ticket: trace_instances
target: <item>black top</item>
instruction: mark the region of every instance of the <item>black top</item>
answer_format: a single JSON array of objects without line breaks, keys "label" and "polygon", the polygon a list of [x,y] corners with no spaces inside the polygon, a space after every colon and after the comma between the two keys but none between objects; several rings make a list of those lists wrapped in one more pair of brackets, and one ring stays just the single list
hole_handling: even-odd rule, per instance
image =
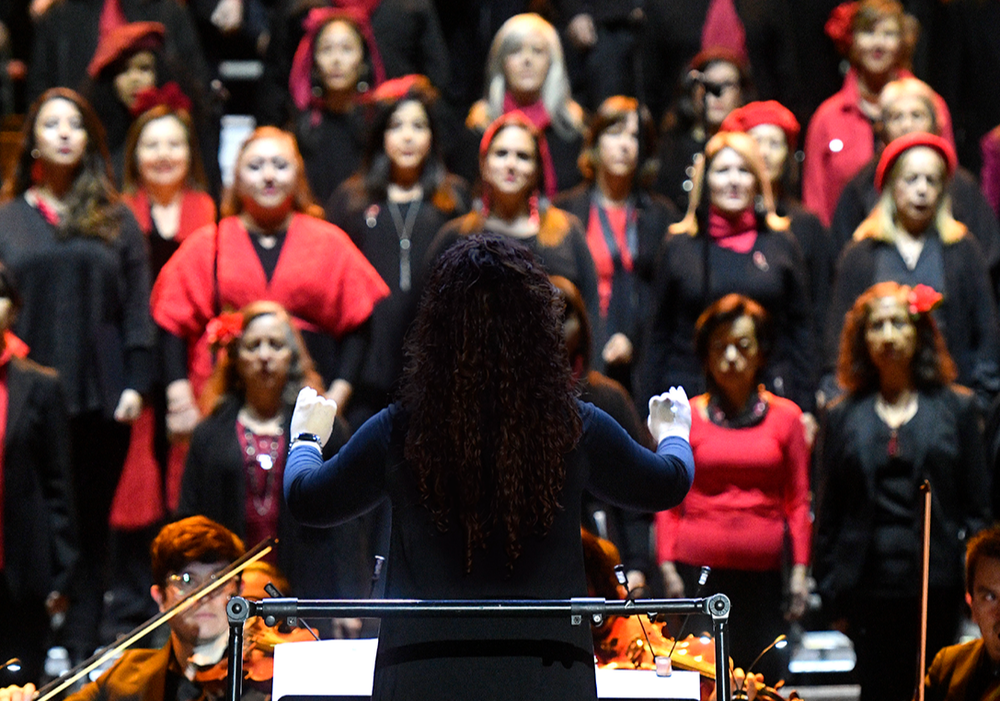
[{"label": "black top", "polygon": [[[984,460],[979,416],[973,394],[961,387],[948,387],[919,392],[916,416],[898,429],[893,443],[891,431],[875,412],[876,395],[848,396],[831,406],[824,421],[818,446],[819,464],[814,565],[820,591],[832,601],[838,596],[854,592],[900,596],[918,594],[920,583],[921,527],[920,508],[901,518],[898,507],[904,500],[914,507],[923,501],[916,490],[924,478],[930,480],[933,497],[930,568],[931,587],[962,586],[963,540],[990,524],[990,477]],[[888,553],[895,557],[894,568],[905,565],[906,573],[894,571],[894,583],[875,576],[886,573],[875,556]],[[905,499],[900,500],[900,483],[908,485]],[[889,483],[897,489],[893,495],[883,491]],[[892,511],[885,510],[889,501],[894,504]]]},{"label": "black top", "polygon": [[751,251],[745,254],[720,247],[706,235],[668,234],[657,267],[654,314],[651,318],[642,381],[640,408],[650,396],[666,387],[682,385],[690,397],[703,393],[706,387],[703,368],[694,350],[694,323],[705,308],[726,294],[739,293],[754,299],[770,314],[776,338],[764,375],[765,384],[775,394],[789,398],[807,412],[814,406],[814,361],[812,353],[812,324],[807,272],[800,248],[791,233],[761,229]]},{"label": "black top", "polygon": [[317,202],[326,202],[336,188],[360,167],[364,145],[364,135],[365,127],[360,110],[356,108],[347,113],[337,113],[319,109],[320,122],[315,126],[312,121],[314,112],[310,108],[298,114],[295,120],[295,134],[303,158],[310,187]]},{"label": "black top", "polygon": [[[529,248],[548,274],[565,277],[577,287],[587,308],[588,316],[592,319],[599,318],[599,303],[596,273],[581,223],[576,217],[568,216],[569,229],[556,245],[545,245],[539,242],[539,236],[511,239]],[[431,245],[429,255],[431,262],[463,236],[486,231],[481,216],[473,212],[449,222],[440,230]],[[470,222],[477,224],[465,232]]]},{"label": "black top", "polygon": [[799,244],[808,273],[809,291],[813,306],[812,311],[814,331],[814,348],[818,350],[821,346],[825,329],[826,311],[829,303],[836,259],[836,254],[829,233],[817,216],[805,208],[798,202],[789,198],[784,198],[778,203],[777,210],[778,215],[789,217],[790,223],[790,230]]},{"label": "black top", "polygon": [[[303,447],[293,450],[286,468],[285,489],[289,507],[298,520],[318,527],[337,523],[388,497],[392,504],[391,554],[387,567],[387,598],[484,599],[566,598],[587,595],[580,531],[580,503],[585,487],[611,503],[649,510],[669,508],[682,500],[694,475],[689,443],[676,437],[663,440],[656,455],[638,446],[608,415],[589,404],[579,403],[584,432],[577,447],[567,456],[566,481],[559,498],[563,507],[545,536],[522,538],[523,550],[512,569],[508,569],[503,534],[494,529],[485,550],[474,553],[472,573],[465,574],[464,537],[456,527],[442,533],[434,524],[429,510],[420,503],[414,474],[402,455],[408,420],[397,404],[389,407],[364,424],[335,458],[321,465],[316,451]],[[390,619],[381,622],[373,699],[574,699],[596,699],[592,638],[589,625],[574,626],[558,618]]]},{"label": "black top", "polygon": [[[618,261],[613,275],[611,299],[606,319],[590,318],[597,354],[594,360],[595,365],[602,365],[599,353],[611,336],[621,331],[634,344],[633,358],[637,359],[644,344],[643,336],[653,304],[652,291],[658,253],[668,226],[680,219],[679,212],[669,200],[658,195],[639,191],[633,197],[636,214],[637,255],[633,257],[633,271],[629,274]],[[585,231],[590,226],[591,206],[596,189],[590,184],[582,184],[555,199],[554,204],[576,216],[582,223]]]},{"label": "black top", "polygon": [[[958,369],[958,381],[974,389],[980,397],[981,407],[989,406],[990,400],[1000,389],[1000,369],[998,365],[998,331],[996,307],[980,247],[972,236],[967,235],[956,242],[925,246],[917,265],[940,249],[940,262],[943,269],[943,285],[938,285],[944,297],[942,306],[935,311],[934,315]],[[899,259],[899,266],[903,267],[901,257],[893,244],[870,238],[849,243],[839,258],[830,306],[824,347],[826,372],[831,374],[836,365],[844,318],[858,296],[875,283],[891,278],[880,276],[878,271],[887,269],[884,262],[889,256]],[[933,284],[931,280],[913,277],[897,282]],[[923,235],[931,239],[940,239],[936,229],[931,228]]]},{"label": "black top", "polygon": [[[365,403],[368,411],[362,421],[389,404],[394,389],[403,367],[403,338],[414,318],[425,275],[429,248],[436,234],[451,217],[465,212],[467,207],[464,184],[456,182],[457,209],[449,213],[439,209],[426,199],[397,204],[398,224],[386,199],[375,202],[367,201],[362,192],[360,177],[354,177],[342,184],[326,204],[326,218],[345,231],[390,288],[391,294],[374,308],[370,319],[371,341],[352,399],[352,422],[360,417],[354,413],[359,402]],[[405,251],[402,242],[408,220],[411,224]]]},{"label": "black top", "polygon": [[90,235],[58,240],[55,229],[21,196],[0,208],[0,259],[15,273],[24,302],[13,331],[29,345],[31,359],[60,371],[70,415],[103,410],[110,418],[124,389],[129,388],[145,393],[151,381],[154,328],[149,309],[150,280],[145,238],[130,211],[123,205],[116,210],[120,223],[117,239],[110,243]]},{"label": "black top", "polygon": [[[242,403],[234,398],[226,398],[211,414],[200,422],[192,435],[184,472],[178,509],[178,516],[204,515],[222,524],[242,538],[246,537],[247,476],[236,429],[237,416]],[[368,595],[370,568],[359,545],[363,536],[359,523],[349,523],[330,529],[318,529],[300,525],[292,520],[282,499],[278,521],[277,565],[288,578],[297,597],[363,598]],[[343,422],[338,420],[325,452],[331,457],[346,441],[349,434]],[[284,435],[288,437],[292,406],[284,406]]]},{"label": "black top", "polygon": [[[953,214],[956,220],[966,225],[975,237],[985,257],[986,266],[995,282],[1000,282],[1000,226],[992,209],[982,193],[974,176],[964,168],[959,167],[949,184],[948,194],[951,198]],[[879,196],[874,184],[874,178],[879,158],[875,157],[853,178],[847,183],[837,203],[830,229],[832,244],[838,254],[849,244],[856,229],[877,204]]]}]

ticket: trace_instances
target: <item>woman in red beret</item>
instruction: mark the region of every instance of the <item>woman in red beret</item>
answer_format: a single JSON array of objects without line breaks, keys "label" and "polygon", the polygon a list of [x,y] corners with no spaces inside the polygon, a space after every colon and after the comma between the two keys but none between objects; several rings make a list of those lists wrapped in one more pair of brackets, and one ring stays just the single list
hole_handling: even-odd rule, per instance
[{"label": "woman in red beret", "polygon": [[907,285],[926,284],[944,295],[941,308],[935,312],[949,350],[957,365],[959,382],[974,389],[985,407],[999,389],[997,312],[981,248],[964,225],[954,220],[946,190],[958,162],[952,144],[938,136],[919,131],[894,139],[883,152],[876,171],[875,184],[881,194],[878,203],[857,230],[838,261],[826,333],[826,366],[830,372],[836,363],[836,350],[845,315],[862,292],[876,282],[891,280]]},{"label": "woman in red beret", "polygon": [[[165,38],[165,26],[158,22],[134,22],[119,26],[102,37],[88,67],[88,76],[82,87],[82,93],[91,103],[105,128],[106,139],[117,184],[122,186],[125,160],[125,149],[128,131],[134,120],[148,106],[148,102],[140,102],[140,96],[143,92],[173,83],[175,87],[180,83],[187,98],[187,111],[196,121],[199,136],[206,136],[208,131],[201,127],[204,115],[200,90],[184,67],[168,59],[163,50]],[[218,145],[218,138],[206,142],[210,152]],[[212,172],[217,179],[217,162]],[[213,183],[213,191],[217,191],[218,183]]]},{"label": "woman in red beret", "polygon": [[403,368],[403,338],[414,317],[425,272],[426,254],[439,229],[449,220],[469,211],[469,195],[466,183],[446,171],[441,155],[442,134],[436,112],[437,92],[426,77],[413,75],[387,81],[373,91],[374,114],[361,170],[341,185],[326,204],[327,219],[345,230],[390,288],[390,297],[375,308],[372,317],[372,345],[347,417],[356,427],[389,403]]},{"label": "woman in red beret", "polygon": [[671,200],[648,191],[655,172],[655,127],[649,112],[632,97],[614,96],[603,101],[592,119],[578,163],[586,181],[557,197],[554,203],[577,217],[585,225],[588,245],[597,269],[601,316],[591,319],[600,368],[628,388],[632,387],[631,372],[644,345],[642,335],[648,313],[656,259],[665,228],[681,217]]},{"label": "woman in red beret", "polygon": [[[917,21],[895,0],[862,0],[843,3],[834,10],[825,27],[827,33],[850,62],[851,66],[841,90],[821,104],[811,119],[806,135],[803,180],[803,199],[805,206],[817,214],[825,226],[829,226],[840,194],[846,184],[874,155],[874,137],[873,124],[879,117],[878,97],[882,88],[890,81],[913,75],[907,70],[919,31]],[[941,132],[949,142],[954,143],[948,110],[942,99],[938,106],[942,117]]]},{"label": "woman in red beret", "polygon": [[836,255],[827,231],[816,215],[803,207],[791,194],[797,183],[797,163],[792,156],[797,148],[800,125],[792,112],[778,102],[772,101],[752,102],[731,112],[722,125],[722,131],[740,131],[748,133],[757,143],[774,194],[776,213],[789,219],[791,231],[800,245],[809,275],[809,285],[813,307],[813,318],[816,344],[822,341],[825,318]]}]

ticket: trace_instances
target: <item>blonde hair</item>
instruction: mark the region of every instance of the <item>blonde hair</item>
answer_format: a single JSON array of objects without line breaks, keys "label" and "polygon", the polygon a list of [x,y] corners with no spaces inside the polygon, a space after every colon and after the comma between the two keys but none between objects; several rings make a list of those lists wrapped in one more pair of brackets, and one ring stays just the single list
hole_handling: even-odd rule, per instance
[{"label": "blonde hair", "polygon": [[583,110],[572,98],[570,85],[561,44],[555,28],[537,13],[523,13],[510,18],[499,29],[492,42],[487,63],[486,73],[485,114],[487,124],[502,115],[507,86],[504,70],[505,59],[520,48],[528,34],[538,34],[547,44],[550,61],[549,69],[540,91],[540,99],[551,117],[553,127],[560,136],[569,137],[582,133],[583,128]]},{"label": "blonde hair", "polygon": [[668,230],[670,234],[685,234],[693,236],[699,233],[697,214],[702,198],[707,169],[716,156],[726,148],[730,148],[743,158],[754,177],[764,206],[764,218],[767,225],[772,231],[786,231],[789,226],[789,220],[776,214],[773,192],[764,163],[755,140],[744,132],[719,132],[709,140],[705,147],[704,154],[695,162],[695,173],[692,179],[693,186],[686,215],[681,221],[670,226]]},{"label": "blonde hair", "polygon": [[940,135],[941,125],[944,121],[938,111],[938,94],[926,83],[914,77],[905,77],[890,82],[885,85],[879,95],[879,121],[884,124],[888,110],[899,100],[905,97],[916,97],[922,100],[928,109],[932,122],[932,133]]},{"label": "blonde hair", "polygon": [[[858,226],[853,235],[854,241],[870,238],[893,244],[897,239],[900,229],[896,221],[897,208],[893,194],[894,185],[900,176],[903,164],[912,149],[908,149],[899,156],[893,164],[886,178],[879,200],[864,221]],[[941,162],[941,172],[943,179],[942,194],[938,202],[934,222],[943,243],[952,243],[964,237],[968,227],[954,219],[952,212],[951,198],[947,191],[947,186],[949,181],[945,159],[935,149],[931,149]]]}]

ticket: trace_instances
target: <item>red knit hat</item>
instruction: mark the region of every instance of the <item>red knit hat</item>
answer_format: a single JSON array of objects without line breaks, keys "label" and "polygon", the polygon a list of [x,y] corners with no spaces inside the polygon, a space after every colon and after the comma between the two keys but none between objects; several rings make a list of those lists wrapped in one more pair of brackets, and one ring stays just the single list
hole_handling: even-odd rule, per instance
[{"label": "red knit hat", "polygon": [[880,193],[883,189],[884,181],[897,159],[906,151],[917,146],[924,146],[934,149],[941,155],[945,162],[948,176],[953,174],[957,166],[957,157],[954,149],[948,141],[939,136],[924,132],[914,132],[900,137],[892,141],[883,151],[878,164],[875,176],[875,186]]},{"label": "red knit hat", "polygon": [[789,149],[795,149],[800,131],[800,125],[793,113],[777,101],[770,100],[749,103],[732,111],[724,120],[720,128],[721,131],[731,131],[746,132],[755,127],[764,124],[775,125],[783,130]]},{"label": "red knit hat", "polygon": [[95,80],[107,67],[129,55],[144,50],[153,50],[162,48],[164,41],[165,29],[164,25],[158,22],[133,22],[114,29],[101,39],[87,69],[88,75]]}]

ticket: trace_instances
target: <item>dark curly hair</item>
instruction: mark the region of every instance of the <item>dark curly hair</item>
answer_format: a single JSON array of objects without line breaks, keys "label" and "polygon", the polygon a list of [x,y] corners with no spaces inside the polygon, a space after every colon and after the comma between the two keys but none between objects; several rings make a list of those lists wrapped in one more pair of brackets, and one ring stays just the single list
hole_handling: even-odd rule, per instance
[{"label": "dark curly hair", "polygon": [[[845,322],[841,336],[837,372],[838,382],[851,394],[859,395],[877,391],[879,387],[879,374],[870,356],[865,336],[867,323],[875,300],[886,297],[897,297],[903,304],[908,304],[909,286],[889,281],[875,284],[859,296],[845,318]],[[943,337],[930,312],[909,315],[916,330],[916,349],[911,362],[911,379],[917,389],[925,390],[944,386],[954,381],[957,376],[956,367],[948,351]]]},{"label": "dark curly hair", "polygon": [[35,129],[40,111],[45,104],[56,99],[63,99],[73,104],[79,110],[87,137],[87,142],[72,184],[64,199],[68,212],[57,228],[58,235],[64,238],[76,236],[92,236],[108,241],[116,240],[121,220],[121,212],[118,207],[119,197],[115,188],[105,138],[105,130],[92,107],[80,94],[66,88],[51,88],[35,100],[25,118],[20,138],[20,148],[0,194],[0,200],[5,202],[23,194],[33,183],[33,172],[36,161],[33,151],[37,152]]},{"label": "dark curly hair", "polygon": [[474,549],[483,548],[494,528],[504,532],[508,568],[512,568],[521,551],[521,539],[531,534],[546,534],[561,507],[559,498],[565,482],[565,456],[577,445],[582,429],[562,332],[562,303],[529,250],[501,235],[474,235],[461,239],[442,255],[432,272],[406,344],[407,363],[400,391],[400,402],[411,414],[403,452],[413,469],[422,504],[430,510],[435,524],[442,532],[456,525],[464,534],[466,572],[471,572]]},{"label": "dark curly hair", "polygon": [[299,391],[308,385],[322,394],[324,390],[321,378],[314,368],[314,364],[301,336],[286,310],[276,302],[262,300],[250,303],[240,310],[242,317],[241,334],[230,341],[216,366],[201,398],[202,409],[207,412],[214,411],[228,397],[244,400],[246,391],[243,381],[239,376],[237,358],[243,332],[259,317],[273,315],[286,326],[286,341],[293,352],[288,375],[282,397],[284,402],[290,405],[294,404]]}]

